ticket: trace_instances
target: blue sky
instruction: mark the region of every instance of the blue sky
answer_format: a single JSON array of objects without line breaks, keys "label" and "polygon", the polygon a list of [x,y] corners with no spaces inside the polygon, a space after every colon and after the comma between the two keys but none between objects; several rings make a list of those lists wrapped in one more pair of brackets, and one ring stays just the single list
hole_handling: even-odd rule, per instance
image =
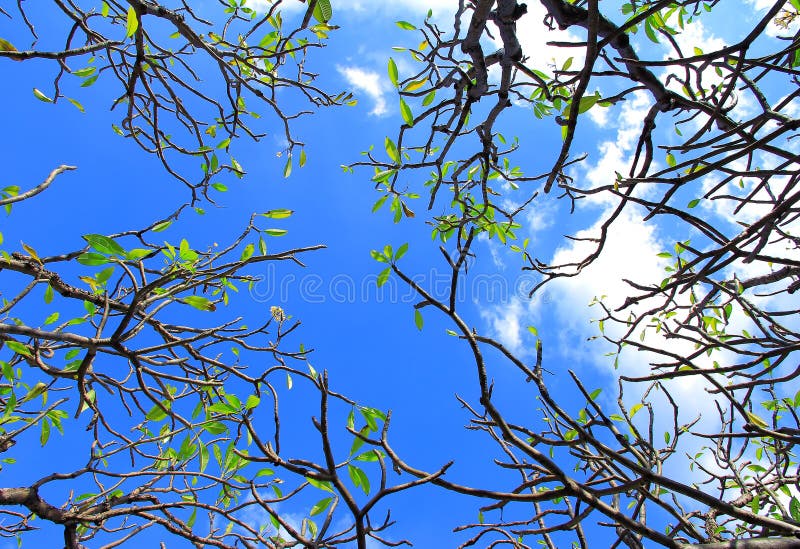
[{"label": "blue sky", "polygon": [[[391,46],[414,46],[418,37],[395,26],[394,20],[420,21],[430,7],[443,29],[451,23],[454,0],[380,2],[334,0],[334,23],[340,26],[325,49],[314,54],[310,65],[327,89],[354,91],[357,106],[321,110],[294,123],[294,133],[306,143],[307,165],[284,180],[285,143],[277,127],[259,142],[239,141],[234,152],[248,172],[242,180],[227,179],[228,192],[214,194],[217,205],[204,204],[204,216],[188,211],[161,236],[173,244],[186,237],[198,250],[235,239],[252,213],[283,207],[296,211],[292,218],[272,222],[289,233],[267,242],[271,251],[323,243],[327,248],[303,256],[307,268],[278,264],[258,268],[264,281],[232,298],[230,313],[260,319],[275,304],[303,323],[296,340],[315,349],[310,362],[319,370],[328,370],[333,388],[366,405],[393,412],[390,439],[400,454],[416,467],[432,470],[453,459],[452,479],[492,488],[507,482],[490,461],[499,454],[488,439],[462,428],[469,418],[454,396],[475,402],[478,394],[468,349],[444,332],[451,326],[427,308],[423,331],[416,329],[410,292],[396,279],[378,290],[373,283],[381,267],[370,256],[369,250],[411,243],[402,267],[433,286],[446,272],[425,220],[425,197],[411,206],[419,215],[394,225],[387,210],[369,212],[380,195],[375,192],[367,169],[345,174],[339,165],[357,162],[370,144],[380,148],[385,136],[394,136],[401,121],[397,99],[386,72],[387,58],[394,57],[402,75],[411,70],[411,63]],[[43,256],[81,248],[84,233],[110,234],[142,226],[167,215],[186,198],[186,188],[165,176],[158,161],[111,131],[120,114],[108,111],[116,90],[101,78],[92,88],[79,89],[77,80],[65,83],[65,93],[83,103],[85,114],[64,100],[53,106],[36,100],[30,90],[35,87],[50,95],[55,66],[47,62],[4,63],[2,94],[6,129],[0,137],[6,157],[3,184],[31,188],[60,163],[78,166],[78,170],[63,175],[42,195],[16,206],[1,225],[6,251],[17,251],[22,240]],[[620,220],[603,257],[580,277],[554,284],[529,301],[525,293],[533,281],[520,272],[519,257],[495,241],[481,241],[479,258],[465,284],[461,313],[478,331],[492,335],[522,357],[531,358],[535,338],[526,328],[535,324],[545,345],[545,367],[558,374],[567,368],[576,370],[590,389],[603,387],[606,405],[615,399],[613,360],[602,343],[586,341],[598,333],[589,304],[596,295],[619,301],[627,289],[622,279],[661,280],[666,262],[656,255],[674,244],[673,227],[641,224],[641,212],[631,211]],[[626,171],[650,97],[638,94],[620,106],[592,109],[582,121],[574,150],[590,153],[586,163],[574,169],[574,176],[595,185]],[[451,533],[454,526],[477,519],[479,501],[450,495],[438,489],[425,488],[389,499],[397,524],[389,535],[411,538],[418,547],[453,546],[466,535]],[[520,234],[542,259],[570,257],[581,251],[562,236],[567,232],[592,231],[596,218],[610,206],[601,200],[581,206],[573,216],[554,193],[537,199]],[[551,119],[539,120],[522,106],[504,114],[499,124],[504,135],[519,137],[523,147],[515,158],[527,174],[548,170],[560,146],[560,130]],[[745,21],[765,6],[744,3],[721,7],[688,28],[679,43],[705,50],[735,40]],[[531,1],[531,12],[518,23],[525,54],[541,56],[537,68],[564,64],[566,54],[546,45],[549,40],[579,39],[582,35],[542,31],[542,7]],[[509,364],[494,356],[491,374],[510,417],[526,418],[536,404]],[[53,463],[47,455],[32,453],[33,458],[16,469],[17,479],[33,478]],[[285,394],[298,425],[310,426],[299,389]],[[641,58],[664,58],[669,52],[637,35]],[[629,373],[646,369],[647,357],[629,355],[619,371]],[[24,30],[0,20],[0,35],[24,44]],[[548,382],[568,398],[576,393],[566,377],[555,375]],[[45,44],[58,27],[44,17],[38,24]],[[701,387],[678,387],[679,395],[696,403]],[[68,448],[78,439],[55,441],[53,448]],[[302,449],[309,441],[300,436],[291,443]],[[605,12],[620,20],[612,5],[603,5]],[[47,314],[34,308],[25,311],[33,318]],[[286,513],[304,513],[286,504]]]}]

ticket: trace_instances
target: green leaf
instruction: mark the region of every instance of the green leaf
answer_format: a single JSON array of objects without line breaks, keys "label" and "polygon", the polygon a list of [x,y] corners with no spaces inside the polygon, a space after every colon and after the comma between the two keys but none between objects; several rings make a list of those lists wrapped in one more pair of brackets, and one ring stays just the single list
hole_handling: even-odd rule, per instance
[{"label": "green leaf", "polygon": [[40,440],[41,446],[45,446],[49,438],[50,434],[50,423],[47,419],[43,419],[41,423],[41,429]]},{"label": "green leaf", "polygon": [[410,23],[405,21],[396,21],[396,25],[400,28],[404,30],[415,30],[418,28],[417,27]]},{"label": "green leaf", "polygon": [[428,82],[427,76],[418,80],[409,82],[403,89],[404,92],[413,92],[425,86]]},{"label": "green leaf", "polygon": [[750,412],[746,412],[747,417],[749,422],[758,427],[764,429],[768,429],[768,424],[761,418],[755,414]]},{"label": "green leaf", "polygon": [[67,98],[68,101],[72,104],[81,112],[85,112],[85,110],[81,103],[76,100],[72,98]]},{"label": "green leaf", "polygon": [[645,33],[650,40],[658,45],[659,41],[656,32],[650,22],[649,17],[645,22]]},{"label": "green leaf", "polygon": [[414,320],[416,328],[421,331],[423,328],[424,320],[422,315],[419,309],[415,309],[415,313]]},{"label": "green leaf", "polygon": [[406,253],[408,250],[408,243],[404,243],[404,244],[400,246],[394,256],[394,260],[397,261],[403,257]]},{"label": "green leaf", "polygon": [[374,462],[378,461],[380,457],[384,454],[376,449],[372,449],[374,450],[369,450],[361,454],[355,458],[356,461],[367,462]]},{"label": "green leaf", "polygon": [[388,74],[391,81],[394,86],[398,88],[398,70],[396,64],[390,56],[388,63]]},{"label": "green leaf", "polygon": [[198,255],[195,251],[191,249],[187,240],[182,238],[179,248],[179,256],[182,261],[192,263],[198,259]]},{"label": "green leaf", "polygon": [[218,402],[208,407],[208,411],[217,414],[228,415],[236,413],[239,411],[239,408],[231,404],[223,402]]},{"label": "green leaf", "polygon": [[400,164],[401,162],[400,155],[396,146],[394,142],[387,136],[385,139],[385,149],[390,159],[396,164]]},{"label": "green leaf", "polygon": [[98,79],[99,75],[100,74],[96,74],[86,79],[81,83],[81,87],[88,87],[92,85]]},{"label": "green leaf", "polygon": [[666,156],[666,158],[667,164],[671,167],[675,167],[677,163],[675,158],[673,154],[669,152]]},{"label": "green leaf", "polygon": [[228,429],[226,425],[220,422],[215,421],[204,425],[202,428],[211,434],[214,435],[225,433]]},{"label": "green leaf", "polygon": [[288,178],[290,176],[292,169],[292,158],[293,157],[289,156],[284,167],[283,174],[284,178]]},{"label": "green leaf", "polygon": [[96,68],[91,66],[85,68],[72,71],[72,74],[79,77],[86,77],[90,76],[96,72]]},{"label": "green leaf", "polygon": [[376,201],[372,208],[372,213],[375,213],[385,202],[388,199],[389,195],[384,195]]},{"label": "green leaf", "polygon": [[126,30],[126,37],[131,37],[135,33],[139,26],[139,22],[138,17],[136,11],[133,6],[129,6],[127,13]]},{"label": "green leaf", "polygon": [[361,487],[365,494],[369,494],[370,490],[370,485],[369,480],[367,476],[361,468],[352,465],[348,465],[348,472],[352,482],[357,487]]},{"label": "green leaf", "polygon": [[381,287],[387,282],[391,272],[391,268],[387,267],[379,273],[377,280],[377,287]]},{"label": "green leaf", "polygon": [[216,306],[208,299],[202,296],[188,296],[179,300],[199,310],[206,311],[212,311],[216,310]]},{"label": "green leaf", "polygon": [[319,481],[313,478],[309,477],[305,477],[305,480],[311,485],[321,490],[327,491],[333,493],[333,490],[331,486],[330,482],[324,481]]},{"label": "green leaf", "polygon": [[0,39],[0,51],[7,51],[11,52],[18,51],[12,43],[5,39],[1,38]]},{"label": "green leaf", "polygon": [[14,352],[20,355],[25,356],[31,356],[32,354],[29,348],[25,345],[16,341],[10,340],[5,341],[5,345]]},{"label": "green leaf", "polygon": [[229,189],[228,188],[227,186],[221,183],[216,182],[211,184],[211,187],[220,192],[225,192]]},{"label": "green leaf", "polygon": [[370,253],[371,257],[375,260],[379,262],[387,263],[388,259],[383,253],[376,250],[371,250]]},{"label": "green leaf", "polygon": [[330,0],[317,0],[317,3],[313,12],[313,15],[316,20],[321,23],[327,23],[332,17],[332,9],[331,5]]},{"label": "green leaf", "polygon": [[126,259],[130,261],[137,261],[143,258],[152,252],[152,250],[146,249],[137,248],[128,251],[126,255]]},{"label": "green leaf", "polygon": [[116,255],[122,257],[126,255],[125,249],[112,239],[103,235],[97,234],[89,234],[82,237],[91,247],[101,254]]},{"label": "green leaf", "polygon": [[792,519],[796,522],[800,522],[800,500],[796,497],[792,497],[790,501],[790,512]]},{"label": "green leaf", "polygon": [[209,453],[206,444],[201,441],[203,440],[198,440],[199,446],[199,450],[198,454],[199,460],[199,468],[201,473],[204,471],[209,461]]},{"label": "green leaf", "polygon": [[691,209],[692,208],[694,208],[699,204],[700,200],[701,199],[693,199],[688,203],[687,207]]},{"label": "green leaf", "polygon": [[162,420],[167,417],[167,412],[162,408],[169,408],[165,404],[164,406],[154,405],[152,409],[145,415],[146,419],[157,422]]},{"label": "green leaf", "polygon": [[47,304],[51,303],[54,297],[54,292],[52,286],[48,284],[45,289],[44,298],[44,302]]},{"label": "green leaf", "polygon": [[260,215],[264,217],[275,219],[281,219],[290,217],[293,213],[293,210],[285,209],[274,209],[261,214]]},{"label": "green leaf", "polygon": [[170,227],[173,222],[171,221],[173,220],[169,220],[159,223],[152,228],[153,232],[161,232],[165,230]]},{"label": "green leaf", "polygon": [[60,315],[61,314],[57,311],[53,313],[52,313],[45,319],[44,324],[44,325],[48,325],[53,323],[57,321]]},{"label": "green leaf", "polygon": [[258,406],[260,402],[260,398],[258,396],[254,395],[249,395],[245,403],[245,408],[246,410],[250,410]]},{"label": "green leaf", "polygon": [[589,110],[593,106],[595,105],[600,98],[600,94],[594,94],[596,95],[585,96],[580,99],[578,114],[582,114]]},{"label": "green leaf", "polygon": [[91,252],[80,254],[77,258],[78,263],[88,266],[96,266],[103,265],[109,263],[109,260],[103,255],[97,253]]},{"label": "green leaf", "polygon": [[266,234],[277,237],[285,235],[288,231],[284,229],[265,229],[264,232]]},{"label": "green leaf", "polygon": [[334,498],[325,498],[321,500],[314,505],[310,511],[309,515],[314,516],[323,512],[329,507]]},{"label": "green leaf", "polygon": [[53,100],[47,96],[42,92],[39,90],[35,88],[33,88],[33,93],[35,97],[41,101],[49,103],[53,103]]},{"label": "green leaf", "polygon": [[244,249],[241,255],[240,260],[241,261],[245,261],[249,259],[253,256],[255,249],[255,248],[254,244],[250,243]]},{"label": "green leaf", "polygon": [[422,104],[423,106],[427,106],[431,104],[435,98],[436,92],[437,91],[433,90],[427,94],[423,99]]},{"label": "green leaf", "polygon": [[414,123],[414,119],[413,114],[410,108],[406,102],[401,98],[400,101],[400,108],[401,114],[407,126],[412,127]]}]

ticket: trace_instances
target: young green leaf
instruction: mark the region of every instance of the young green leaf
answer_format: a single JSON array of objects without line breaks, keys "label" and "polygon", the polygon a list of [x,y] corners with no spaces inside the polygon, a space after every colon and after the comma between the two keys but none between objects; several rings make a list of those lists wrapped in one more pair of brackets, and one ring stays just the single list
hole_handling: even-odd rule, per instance
[{"label": "young green leaf", "polygon": [[317,0],[317,2],[313,12],[313,17],[320,23],[327,23],[332,17],[332,8],[330,0]]},{"label": "young green leaf", "polygon": [[390,159],[396,164],[400,164],[401,162],[399,152],[394,142],[387,136],[385,139],[385,149]]},{"label": "young green leaf", "polygon": [[398,87],[398,70],[395,62],[390,56],[388,63],[388,74],[392,83],[395,87]]},{"label": "young green leaf", "polygon": [[199,310],[206,311],[212,311],[216,310],[215,304],[208,299],[202,296],[188,296],[179,300]]},{"label": "young green leaf", "polygon": [[292,158],[293,157],[289,156],[284,167],[283,174],[284,178],[288,178],[290,175],[292,171]]},{"label": "young green leaf", "polygon": [[89,245],[93,249],[102,254],[114,255],[122,257],[127,256],[124,248],[111,238],[98,234],[89,234],[82,237]]},{"label": "young green leaf", "polygon": [[139,20],[136,11],[132,5],[128,9],[127,13],[126,28],[126,37],[131,37],[135,33],[139,26]]},{"label": "young green leaf", "polygon": [[42,92],[36,88],[33,88],[33,93],[35,97],[41,101],[49,103],[53,103],[53,100],[47,96]]},{"label": "young green leaf", "polygon": [[402,117],[407,126],[412,127],[414,124],[414,117],[412,112],[410,108],[406,102],[401,98],[400,101],[400,109]]},{"label": "young green leaf", "polygon": [[311,509],[309,515],[314,516],[323,512],[327,509],[333,500],[333,498],[324,498],[316,503]]}]

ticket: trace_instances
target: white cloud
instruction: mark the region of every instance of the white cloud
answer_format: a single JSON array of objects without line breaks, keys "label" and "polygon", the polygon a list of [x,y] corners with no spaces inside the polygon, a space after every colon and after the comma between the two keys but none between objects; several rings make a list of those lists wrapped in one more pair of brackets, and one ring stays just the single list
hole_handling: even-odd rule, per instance
[{"label": "white cloud", "polygon": [[[613,307],[621,305],[631,289],[624,279],[641,282],[651,282],[663,278],[665,260],[656,256],[666,247],[658,240],[656,231],[652,224],[645,224],[641,219],[642,211],[628,207],[611,226],[603,250],[599,257],[578,276],[554,281],[548,289],[555,294],[552,300],[556,305],[556,311],[561,321],[573,327],[585,326],[585,330],[595,330],[589,326],[589,319],[597,314],[586,306],[596,297],[607,296],[606,301]],[[595,249],[597,243],[587,240],[599,237],[601,224],[608,216],[611,210],[606,210],[592,227],[578,232],[568,245],[558,248],[549,264],[563,264],[581,260]]]},{"label": "white cloud", "polygon": [[508,349],[513,353],[519,353],[522,349],[522,339],[520,330],[521,320],[525,313],[525,310],[518,297],[514,297],[510,303],[492,306],[482,305],[481,316],[490,326],[494,336]]},{"label": "white cloud", "polygon": [[[646,92],[638,91],[622,103],[622,107],[616,111],[617,107],[591,109],[589,113],[598,110],[606,111],[612,109],[616,109],[613,113],[617,128],[616,137],[611,140],[604,141],[597,146],[599,157],[595,163],[586,162],[580,166],[580,170],[585,172],[585,179],[589,184],[584,187],[594,187],[613,184],[616,171],[627,177],[642,127],[642,121],[651,107],[652,99]],[[588,195],[586,199],[581,201],[581,205],[586,205],[602,203],[616,203],[617,199],[606,193],[600,193],[596,195]]]},{"label": "white cloud", "polygon": [[604,128],[608,125],[610,108],[595,107],[586,112],[586,114],[598,127]]},{"label": "white cloud", "polygon": [[[584,48],[566,48],[547,45],[550,42],[554,41],[563,42],[579,42],[586,39],[568,30],[561,30],[557,28],[552,30],[545,28],[543,21],[547,15],[547,9],[539,2],[528,2],[528,12],[517,21],[517,36],[523,51],[523,56],[533,59],[526,64],[551,75],[554,67],[560,69],[569,58],[573,56],[572,69],[578,71],[582,68],[584,59]],[[494,46],[498,48],[502,47],[502,42],[495,26],[489,25],[493,38]]]},{"label": "white cloud", "polygon": [[[800,20],[793,18],[787,28],[785,28],[774,23],[774,19],[765,29],[765,34],[772,37],[781,36],[785,36],[790,38],[794,36],[800,26]],[[774,0],[745,0],[745,3],[750,6],[754,13],[749,16],[753,19],[761,19],[766,11],[774,6]],[[790,4],[786,1],[785,10],[780,11],[777,17],[780,18],[788,11],[793,12]]]},{"label": "white cloud", "polygon": [[525,212],[525,223],[524,227],[528,235],[534,243],[538,240],[539,233],[555,225],[557,212],[559,205],[556,200],[548,200],[548,196],[542,196],[541,200],[535,200],[530,204]]},{"label": "white cloud", "polygon": [[377,72],[354,66],[338,66],[338,71],[356,91],[362,92],[372,99],[374,104],[370,114],[378,116],[385,114],[387,111],[387,105],[385,95],[388,90],[388,86]]},{"label": "white cloud", "polygon": [[[727,46],[726,42],[705,27],[702,21],[698,19],[689,24],[685,25],[681,32],[673,37],[684,57],[689,57],[695,55],[695,47],[705,53],[721,50]],[[718,75],[713,67],[707,66],[700,76],[700,80],[693,72],[690,81],[690,87],[697,92],[701,86],[709,92],[713,86],[719,86],[728,75],[723,71],[722,76]],[[745,93],[737,92],[728,99],[728,106],[736,102],[731,112],[735,118],[743,118],[751,114],[755,102]],[[665,68],[660,79],[666,83],[671,72],[676,78],[669,79],[669,88],[676,92],[682,94],[682,85],[678,79],[686,79],[686,73],[681,66]],[[664,60],[677,58],[677,53],[668,41],[661,41],[667,52],[663,56]],[[690,126],[696,130],[703,126],[709,119],[705,116],[696,116]]]},{"label": "white cloud", "polygon": [[[430,8],[435,18],[449,17],[454,11],[455,4],[450,0],[401,0],[393,2],[386,2],[371,0],[336,0],[331,2],[334,13],[334,19],[339,11],[368,15],[372,17],[386,16],[390,15],[395,16],[402,15],[408,17],[424,17]],[[304,11],[308,8],[305,0],[283,0],[280,10],[285,14]],[[274,0],[249,0],[248,6],[260,12],[264,12],[275,3]]]}]

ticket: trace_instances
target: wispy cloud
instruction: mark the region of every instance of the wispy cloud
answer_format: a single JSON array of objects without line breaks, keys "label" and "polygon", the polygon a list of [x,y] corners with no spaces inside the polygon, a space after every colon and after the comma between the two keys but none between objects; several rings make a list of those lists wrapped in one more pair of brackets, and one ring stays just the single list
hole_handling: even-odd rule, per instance
[{"label": "wispy cloud", "polygon": [[361,92],[369,97],[373,102],[373,107],[369,114],[379,116],[386,114],[387,110],[387,104],[385,95],[389,88],[387,83],[383,81],[378,73],[374,71],[355,66],[338,66],[337,70],[347,81],[349,85],[353,87],[356,92]]},{"label": "wispy cloud", "polygon": [[[454,3],[450,0],[403,0],[392,2],[378,2],[374,0],[336,0],[332,5],[334,12],[334,19],[341,12],[360,14],[367,14],[371,17],[390,16],[403,16],[409,18],[424,17],[430,8],[435,18],[449,17],[454,11]],[[288,1],[284,0],[280,7],[281,11],[285,13],[299,12],[307,9],[306,3],[295,0]],[[261,13],[265,12],[276,2],[273,0],[249,0],[248,6]]]},{"label": "wispy cloud", "polygon": [[483,319],[488,322],[495,337],[506,347],[513,353],[519,353],[522,349],[522,340],[520,328],[520,324],[525,312],[525,310],[518,298],[514,298],[510,303],[501,305],[489,306],[484,305],[480,313]]}]

